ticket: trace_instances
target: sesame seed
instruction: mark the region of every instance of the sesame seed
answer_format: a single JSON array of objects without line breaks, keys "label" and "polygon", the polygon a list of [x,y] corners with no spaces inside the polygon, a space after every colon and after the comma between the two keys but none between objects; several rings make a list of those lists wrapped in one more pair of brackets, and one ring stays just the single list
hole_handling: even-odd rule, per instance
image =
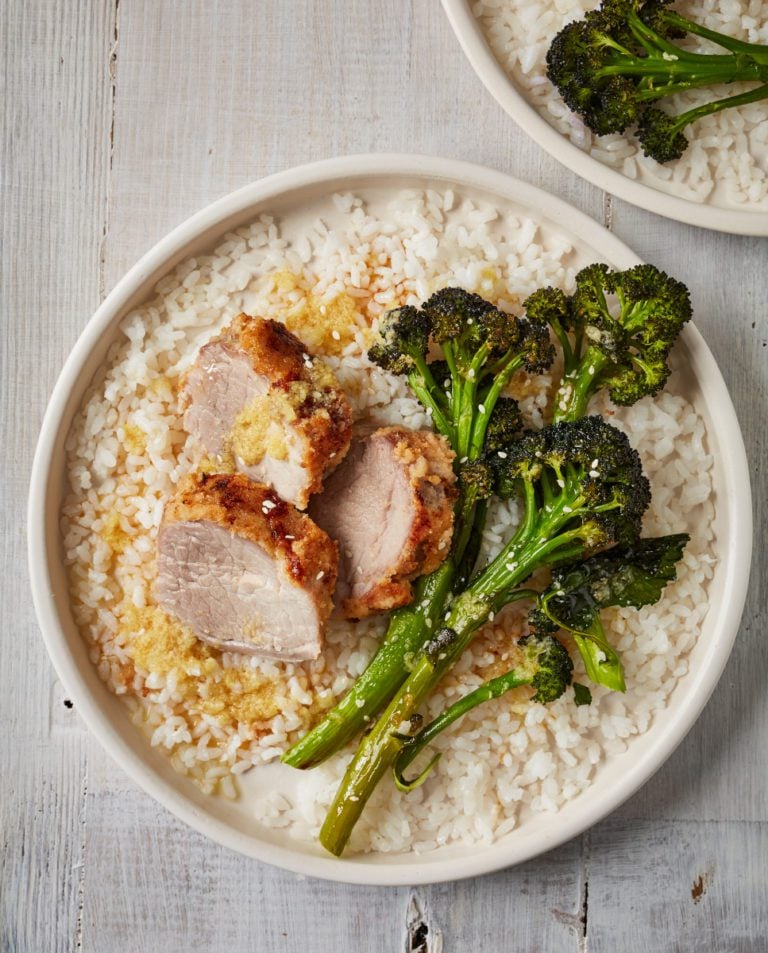
[{"label": "sesame seed", "polygon": [[427,618],[426,620],[425,618],[425,624],[428,629],[432,629],[433,625],[433,623],[431,619]]},{"label": "sesame seed", "polygon": [[287,540],[294,540],[295,538],[295,536],[294,535],[286,534],[284,538]]},{"label": "sesame seed", "polygon": [[470,368],[468,372],[468,376],[471,380],[475,378],[475,372],[474,368]]},{"label": "sesame seed", "polygon": [[598,465],[599,461],[596,457],[591,463],[591,468],[595,469]]},{"label": "sesame seed", "polygon": [[493,622],[495,618],[495,614],[492,610],[489,614],[488,619],[489,617],[489,621]]},{"label": "sesame seed", "polygon": [[473,325],[474,322],[473,319],[469,318],[468,320],[467,318],[467,324],[469,325]]},{"label": "sesame seed", "polygon": [[503,451],[499,451],[497,455],[501,459],[506,459],[508,455],[507,453]]},{"label": "sesame seed", "polygon": [[595,369],[593,365],[590,365],[588,369],[588,373],[591,375],[594,375],[595,373]]},{"label": "sesame seed", "polygon": [[319,571],[316,577],[318,581],[322,579],[324,577],[325,573],[322,569],[321,571]]},{"label": "sesame seed", "polygon": [[366,705],[364,699],[357,699],[356,701],[356,705],[358,708],[362,708]]},{"label": "sesame seed", "polygon": [[268,499],[263,501],[262,508],[267,512],[275,508],[276,504],[272,501]]},{"label": "sesame seed", "polygon": [[599,471],[595,469],[591,469],[589,472],[589,476],[593,478],[596,478],[600,476],[600,475]]},{"label": "sesame seed", "polygon": [[338,331],[334,329],[331,333],[332,338],[337,341],[341,341],[341,336],[339,332]]},{"label": "sesame seed", "polygon": [[468,461],[468,457],[466,456],[465,456],[461,458],[459,462],[462,464],[466,463]]},{"label": "sesame seed", "polygon": [[478,407],[478,411],[482,414],[486,413],[485,412],[485,407],[483,404],[479,404]]},{"label": "sesame seed", "polygon": [[563,508],[563,512],[566,513],[570,513],[572,512],[572,508],[568,506],[564,506]]},{"label": "sesame seed", "polygon": [[563,479],[558,479],[557,481],[557,485],[562,489],[563,487],[564,489],[565,483]]}]

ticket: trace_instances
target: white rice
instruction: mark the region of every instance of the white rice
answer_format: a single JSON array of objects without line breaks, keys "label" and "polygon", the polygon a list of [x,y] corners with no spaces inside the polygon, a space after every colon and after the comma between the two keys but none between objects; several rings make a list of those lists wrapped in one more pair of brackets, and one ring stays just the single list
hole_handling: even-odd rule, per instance
[{"label": "white rice", "polygon": [[[632,179],[642,180],[661,190],[695,202],[707,202],[721,207],[768,211],[768,100],[731,109],[703,118],[685,131],[691,144],[679,161],[662,165],[645,156],[635,136],[629,133],[597,137],[569,110],[546,76],[546,54],[552,38],[566,24],[600,5],[596,0],[477,0],[472,7],[497,58],[526,97],[550,124],[595,158]],[[768,44],[768,0],[681,0],[676,6],[680,13],[716,31],[748,42]],[[669,111],[678,114],[707,102],[753,88],[746,85],[695,90],[670,98]],[[683,45],[690,50],[724,52],[706,41],[688,37]]]},{"label": "white rice", "polygon": [[[158,284],[156,298],[124,319],[103,371],[87,395],[67,443],[71,491],[64,505],[62,527],[74,612],[102,678],[123,699],[154,745],[167,751],[174,765],[207,791],[238,797],[238,777],[250,768],[271,763],[310,724],[310,706],[342,695],[374,652],[385,620],[331,624],[322,660],[296,665],[222,655],[222,671],[255,673],[274,682],[281,711],[262,722],[241,723],[200,711],[179,674],[145,671],[133,663],[130,609],[153,605],[154,543],[165,499],[193,462],[172,389],[204,341],[240,310],[280,318],[299,301],[300,292],[277,289],[274,271],[287,268],[328,301],[343,290],[360,302],[360,326],[341,356],[327,358],[348,390],[359,419],[426,427],[429,422],[403,382],[371,366],[365,357],[367,326],[394,302],[418,303],[437,288],[453,282],[482,292],[514,311],[529,292],[546,283],[572,288],[574,256],[567,240],[544,238],[535,223],[448,192],[402,191],[380,215],[349,194],[334,197],[344,225],[331,230],[319,221],[294,242],[281,236],[279,224],[266,217],[228,236],[212,254],[185,262]],[[598,407],[632,435],[655,492],[645,528],[651,533],[687,531],[695,534],[674,583],[656,607],[612,612],[607,628],[624,661],[629,691],[622,696],[595,689],[593,706],[576,708],[569,696],[547,707],[503,698],[473,711],[437,743],[444,753],[434,776],[408,797],[383,782],[354,836],[353,848],[363,851],[429,850],[447,843],[489,842],[515,827],[525,811],[553,811],[588,787],[598,764],[626,749],[629,738],[646,731],[687,668],[686,660],[707,609],[706,586],[713,573],[711,467],[702,420],[685,397],[669,392],[617,413],[605,403]],[[259,798],[252,808],[261,820],[303,840],[315,836],[348,756],[348,751],[312,772],[291,772],[295,785]],[[425,714],[432,715],[483,680],[483,669],[500,658],[519,633],[520,616],[509,609],[490,625],[429,702]],[[518,519],[516,503],[495,506],[484,543],[491,552],[506,538]],[[549,379],[542,376],[521,400],[531,424],[542,425]],[[108,520],[117,518],[125,543],[118,552],[104,537]],[[143,431],[147,447],[125,451],[127,428]]]}]

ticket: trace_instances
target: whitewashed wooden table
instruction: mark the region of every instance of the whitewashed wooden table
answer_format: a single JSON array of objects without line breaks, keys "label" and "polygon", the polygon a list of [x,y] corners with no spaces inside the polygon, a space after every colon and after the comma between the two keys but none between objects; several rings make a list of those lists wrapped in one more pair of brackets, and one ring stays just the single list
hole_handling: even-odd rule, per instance
[{"label": "whitewashed wooden table", "polygon": [[[614,200],[559,166],[521,133],[485,92],[461,54],[436,0],[4,0],[0,5],[3,47],[2,266],[2,627],[0,631],[0,949],[3,953],[249,951],[426,951],[501,950],[517,952],[755,953],[768,950],[768,625],[764,539],[768,488],[768,241],[711,233],[667,221]],[[736,648],[715,695],[690,735],[656,777],[617,813],[580,838],[527,865],[473,881],[411,890],[348,887],[299,878],[230,853],[183,826],[135,787],[89,737],[47,660],[26,583],[24,506],[33,447],[49,392],[64,358],[100,299],[137,257],[174,225],[210,200],[265,174],[320,157],[366,151],[414,151],[468,159],[509,172],[558,194],[612,229],[640,255],[681,277],[692,287],[698,324],[723,368],[744,430],[754,481],[757,550],[749,599]]]}]

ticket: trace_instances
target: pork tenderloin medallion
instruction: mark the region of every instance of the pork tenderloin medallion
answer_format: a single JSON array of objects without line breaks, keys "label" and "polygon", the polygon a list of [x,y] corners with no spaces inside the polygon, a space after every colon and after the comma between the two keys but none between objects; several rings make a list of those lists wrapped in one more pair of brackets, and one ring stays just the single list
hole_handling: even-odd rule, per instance
[{"label": "pork tenderloin medallion", "polygon": [[240,314],[222,333],[202,347],[195,364],[186,375],[181,394],[185,427],[209,459],[208,468],[240,471],[252,480],[272,486],[281,498],[304,510],[311,495],[321,490],[324,477],[339,464],[348,450],[351,437],[352,410],[332,371],[321,361],[310,356],[300,341],[279,322]]},{"label": "pork tenderloin medallion", "polygon": [[452,467],[454,454],[442,436],[429,432],[415,432],[401,427],[385,427],[354,441],[347,456],[326,482],[324,492],[312,500],[311,515],[339,546],[339,579],[335,599],[347,618],[357,619],[405,605],[412,600],[411,580],[435,569],[447,555],[453,529],[453,505],[456,497],[455,478]]},{"label": "pork tenderloin medallion", "polygon": [[184,477],[166,506],[158,536],[156,593],[159,603],[204,641],[220,649],[290,661],[317,659],[322,649],[325,623],[333,608],[332,597],[336,581],[338,560],[336,544],[307,516],[279,498],[269,487],[255,484],[240,474],[197,474]]}]

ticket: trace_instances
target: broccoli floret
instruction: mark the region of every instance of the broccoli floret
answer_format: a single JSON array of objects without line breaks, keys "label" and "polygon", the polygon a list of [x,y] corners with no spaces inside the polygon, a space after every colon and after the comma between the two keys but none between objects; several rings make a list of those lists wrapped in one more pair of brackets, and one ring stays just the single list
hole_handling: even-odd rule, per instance
[{"label": "broccoli floret", "polygon": [[530,683],[535,690],[531,701],[547,704],[562,696],[572,679],[573,664],[567,652],[559,642],[550,636],[540,636],[530,634],[519,641],[518,645],[524,648],[530,668],[533,673]]},{"label": "broccoli floret", "polygon": [[555,398],[554,420],[573,420],[583,416],[593,394],[607,387],[613,402],[629,406],[643,396],[655,394],[664,386],[669,375],[668,355],[678,335],[692,313],[689,294],[685,285],[651,265],[645,264],[623,271],[613,271],[605,264],[592,264],[577,274],[574,294],[569,298],[553,289],[537,292],[524,303],[527,310],[530,306],[538,318],[548,320],[563,350],[563,376]]},{"label": "broccoli floret", "polygon": [[563,566],[553,569],[550,586],[540,594],[536,608],[529,615],[529,624],[535,631],[549,634],[562,627],[572,635],[583,658],[588,675],[593,680],[615,690],[625,691],[625,684],[620,658],[609,643],[600,619],[600,610],[612,606],[631,606],[637,608],[657,602],[665,586],[676,578],[676,566],[689,539],[688,534],[676,534],[663,537],[640,539],[626,546],[615,547],[577,564]]},{"label": "broccoli floret", "polygon": [[685,120],[681,123],[679,119],[655,108],[648,108],[643,113],[638,124],[637,136],[645,154],[660,163],[674,161],[682,157],[689,144],[682,130],[688,124]]},{"label": "broccoli floret", "polygon": [[404,744],[393,768],[396,786],[407,793],[423,783],[439,759],[439,754],[434,756],[424,770],[412,779],[405,779],[404,772],[424,748],[455,721],[477,706],[493,699],[498,698],[515,688],[529,686],[535,690],[530,701],[544,704],[551,703],[563,695],[572,680],[573,664],[565,648],[552,636],[531,633],[517,642],[521,655],[520,662],[503,675],[491,679],[447,708],[434,720],[412,736],[400,736]]},{"label": "broccoli floret", "polygon": [[490,418],[486,434],[485,445],[486,455],[501,451],[503,453],[517,438],[523,428],[523,420],[519,405],[513,398],[503,397],[498,400]]},{"label": "broccoli floret", "polygon": [[[768,46],[746,43],[708,29],[684,17],[657,0],[604,0],[600,8],[565,26],[553,39],[547,54],[547,74],[567,104],[598,135],[620,133],[638,123],[640,140],[646,154],[663,163],[679,158],[689,145],[681,130],[702,117],[732,107],[768,98]],[[705,104],[673,118],[652,105],[661,99],[690,89],[737,82],[760,83],[756,89]],[[726,53],[711,54],[691,53],[671,41],[690,33],[716,42]]]},{"label": "broccoli floret", "polygon": [[[522,369],[538,373],[550,365],[554,355],[546,322],[506,314],[478,295],[459,288],[445,288],[432,295],[420,309],[409,306],[390,311],[380,325],[379,340],[368,350],[369,359],[391,373],[406,374],[412,388],[432,416],[437,429],[446,436],[459,459],[479,459],[483,453],[487,430],[495,408],[514,374]],[[444,359],[427,363],[430,340],[441,346]]]},{"label": "broccoli floret", "polygon": [[466,461],[460,465],[458,471],[459,484],[463,494],[467,497],[471,496],[473,501],[489,499],[494,492],[495,482],[495,475],[493,467],[484,460]]},{"label": "broccoli floret", "polygon": [[370,360],[391,373],[401,375],[410,373],[426,362],[426,356],[429,340],[429,325],[425,315],[418,308],[406,306],[387,312],[379,327],[379,340],[371,346],[368,355]]},{"label": "broccoli floret", "polygon": [[[546,563],[561,558],[560,548],[564,547],[569,556],[574,552],[584,555],[618,542],[631,542],[639,536],[641,520],[650,500],[650,486],[642,471],[640,458],[625,435],[597,415],[576,421],[563,421],[524,436],[512,447],[504,459],[496,461],[498,493],[503,498],[519,494],[526,503],[525,534],[543,557],[542,546],[546,546]],[[492,565],[509,563],[506,548]]]}]

